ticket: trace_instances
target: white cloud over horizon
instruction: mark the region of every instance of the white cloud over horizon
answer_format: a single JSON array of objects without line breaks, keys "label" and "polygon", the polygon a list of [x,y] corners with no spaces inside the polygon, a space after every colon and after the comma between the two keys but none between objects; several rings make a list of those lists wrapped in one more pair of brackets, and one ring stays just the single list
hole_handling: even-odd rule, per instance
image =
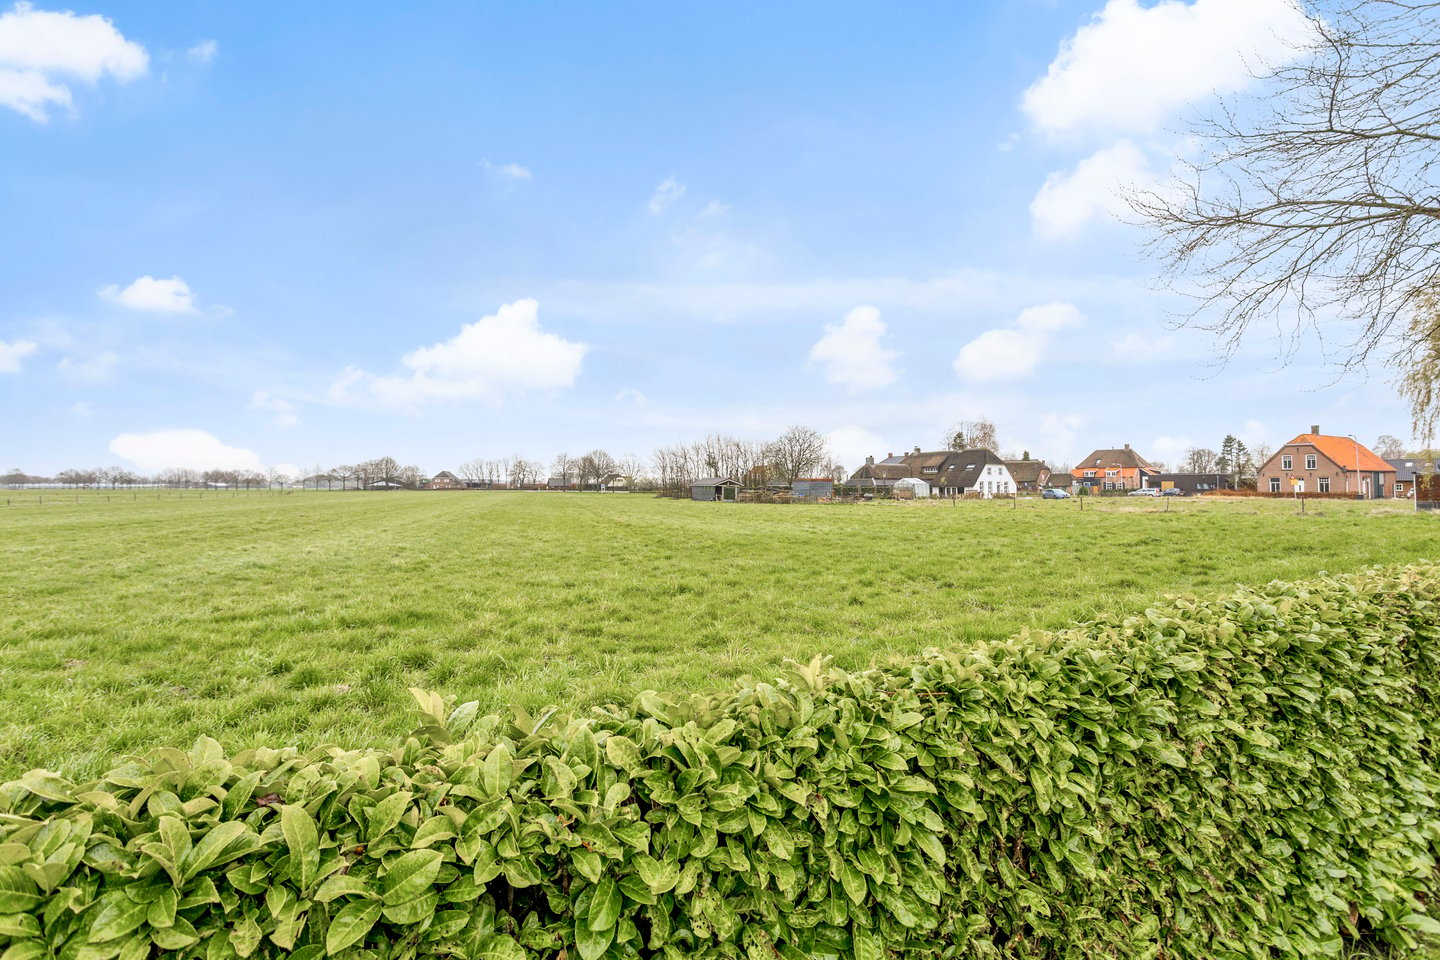
[{"label": "white cloud over horizon", "polygon": [[1046,240],[1074,240],[1088,223],[1100,217],[1116,218],[1128,209],[1124,196],[1127,187],[1152,185],[1155,179],[1145,155],[1130,139],[1121,139],[1111,146],[1103,149],[1082,160],[1072,170],[1051,172],[1029,207],[1037,235]]},{"label": "white cloud over horizon", "polygon": [[1038,130],[1055,136],[1085,132],[1131,133],[1155,131],[1173,111],[1211,95],[1238,91],[1250,83],[1257,68],[1294,58],[1297,46],[1312,37],[1311,24],[1297,0],[1167,0],[1145,7],[1137,0],[1109,0],[1093,19],[1064,41],[1046,73],[1025,92],[1021,107]]},{"label": "white cloud over horizon", "polygon": [[674,178],[670,177],[661,182],[655,189],[648,203],[648,209],[651,214],[657,216],[663,213],[686,193],[686,187]]},{"label": "white cloud over horizon", "polygon": [[824,335],[810,348],[809,361],[823,366],[827,381],[854,389],[884,387],[895,381],[898,375],[893,362],[899,355],[898,351],[884,347],[881,342],[887,330],[879,310],[872,306],[859,306],[849,311],[840,324],[824,324]]},{"label": "white cloud over horizon", "polygon": [[176,275],[164,280],[146,275],[138,278],[124,289],[113,283],[98,290],[98,296],[104,301],[137,311],[185,314],[197,312],[191,291],[187,283]]},{"label": "white cloud over horizon", "polygon": [[95,355],[83,358],[68,356],[62,358],[56,365],[57,371],[70,380],[87,383],[101,383],[111,379],[119,362],[119,356],[113,351],[106,351]]},{"label": "white cloud over horizon", "polygon": [[94,85],[107,75],[122,84],[146,73],[150,57],[143,46],[124,37],[109,19],[97,14],[81,15],[68,11],[37,10],[33,4],[22,0],[0,15],[0,105],[12,109],[38,123],[47,123],[51,107],[74,109],[73,93],[65,81],[72,79]]},{"label": "white cloud over horizon", "polygon": [[336,403],[352,403],[365,397],[386,406],[411,409],[428,402],[460,400],[481,400],[497,405],[506,395],[531,389],[557,389],[574,385],[589,345],[568,340],[540,328],[537,300],[525,299],[502,305],[496,313],[461,327],[460,333],[446,341],[412,351],[400,360],[410,373],[378,376],[356,368],[347,368],[330,387],[329,398]]},{"label": "white cloud over horizon", "polygon": [[1053,334],[1058,331],[1083,322],[1083,314],[1071,303],[1055,302],[1027,308],[1007,327],[988,330],[965,345],[955,359],[953,365],[955,372],[964,379],[981,383],[1026,377],[1033,373],[1040,362]]},{"label": "white cloud over horizon", "polygon": [[500,178],[515,181],[527,181],[533,179],[533,172],[528,168],[515,162],[499,164],[485,159],[480,162],[484,169]]},{"label": "white cloud over horizon", "polygon": [[267,412],[274,415],[273,420],[274,425],[284,428],[292,428],[300,425],[301,421],[297,413],[298,405],[283,397],[275,395],[267,391],[261,390],[253,393],[249,404],[250,408]]},{"label": "white cloud over horizon", "polygon": [[883,439],[875,433],[861,426],[850,425],[838,428],[825,435],[826,447],[832,458],[844,466],[848,472],[852,473],[860,467],[868,456],[884,456],[876,452],[885,449]]},{"label": "white cloud over horizon", "polygon": [[173,468],[197,470],[262,470],[262,459],[252,450],[227,445],[208,432],[196,429],[173,429],[144,433],[123,433],[111,440],[109,450],[147,473]]},{"label": "white cloud over horizon", "polygon": [[34,354],[38,349],[38,344],[31,340],[17,340],[9,342],[0,341],[0,373],[18,374],[22,369],[24,359]]},{"label": "white cloud over horizon", "polygon": [[[1035,129],[1054,141],[1080,143],[1108,142],[1068,168],[1050,173],[1029,207],[1036,234],[1047,240],[1074,240],[1093,219],[1116,216],[1126,209],[1123,192],[1129,186],[1156,187],[1159,182],[1152,163],[1146,152],[1173,155],[1179,150],[1172,137],[1161,136],[1161,125],[1180,111],[1208,98],[1240,91],[1254,81],[1257,71],[1294,60],[1314,35],[1313,27],[1297,0],[1165,0],[1145,7],[1137,0],[1109,0],[1093,19],[1064,41],[1046,73],[1025,91],[1021,108]],[[1136,143],[1148,137],[1162,142]]]},{"label": "white cloud over horizon", "polygon": [[213,39],[206,39],[186,50],[186,57],[190,62],[200,65],[207,65],[213,62],[218,54],[218,42]]}]

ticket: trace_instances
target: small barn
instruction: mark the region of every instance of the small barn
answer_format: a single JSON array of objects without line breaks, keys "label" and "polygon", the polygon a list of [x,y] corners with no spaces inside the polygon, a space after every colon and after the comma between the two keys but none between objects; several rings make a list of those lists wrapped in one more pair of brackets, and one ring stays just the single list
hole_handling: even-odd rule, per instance
[{"label": "small barn", "polygon": [[909,477],[895,481],[891,488],[892,496],[901,499],[907,499],[928,498],[931,494],[930,484],[924,479]]},{"label": "small barn", "polygon": [[713,501],[736,502],[741,485],[738,481],[728,478],[711,477],[693,480],[690,487],[692,501],[712,502]]},{"label": "small barn", "polygon": [[795,499],[815,499],[830,498],[834,496],[834,480],[827,478],[805,478],[794,480],[791,484],[791,496]]}]

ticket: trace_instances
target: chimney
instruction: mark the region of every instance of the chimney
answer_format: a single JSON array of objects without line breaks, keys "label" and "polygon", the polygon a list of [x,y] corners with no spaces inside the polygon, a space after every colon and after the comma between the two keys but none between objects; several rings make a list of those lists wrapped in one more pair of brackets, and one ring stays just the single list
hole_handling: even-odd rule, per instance
[{"label": "chimney", "polygon": [[1129,450],[1130,448],[1130,444],[1126,442],[1123,446],[1125,450]]},{"label": "chimney", "polygon": [[873,456],[867,456],[865,461],[867,465],[874,465],[875,461]]},{"label": "chimney", "polygon": [[1310,425],[1310,433],[1312,434],[1319,435],[1320,429],[1318,425]]},{"label": "chimney", "polygon": [[914,454],[917,454],[921,453],[921,449],[918,445],[914,447]]}]

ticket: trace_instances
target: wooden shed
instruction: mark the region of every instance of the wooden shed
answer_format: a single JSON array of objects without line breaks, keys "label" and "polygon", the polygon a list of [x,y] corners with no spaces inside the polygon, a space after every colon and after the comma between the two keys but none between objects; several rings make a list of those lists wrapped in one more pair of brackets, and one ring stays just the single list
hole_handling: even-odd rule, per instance
[{"label": "wooden shed", "polygon": [[698,501],[709,502],[713,501],[736,502],[741,485],[738,481],[728,478],[711,477],[693,480],[690,487],[692,501]]}]

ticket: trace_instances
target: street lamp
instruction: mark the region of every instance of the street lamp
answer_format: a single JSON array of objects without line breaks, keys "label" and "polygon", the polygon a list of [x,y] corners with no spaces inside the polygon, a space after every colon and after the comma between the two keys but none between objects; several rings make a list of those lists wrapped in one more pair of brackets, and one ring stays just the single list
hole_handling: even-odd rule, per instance
[{"label": "street lamp", "polygon": [[[1355,471],[1357,487],[1357,491],[1363,499],[1363,492],[1358,489],[1360,485],[1359,480],[1359,450],[1358,439],[1353,435],[1348,435],[1354,444],[1355,452]],[[1347,494],[1349,491],[1349,481],[1347,476]]]}]

